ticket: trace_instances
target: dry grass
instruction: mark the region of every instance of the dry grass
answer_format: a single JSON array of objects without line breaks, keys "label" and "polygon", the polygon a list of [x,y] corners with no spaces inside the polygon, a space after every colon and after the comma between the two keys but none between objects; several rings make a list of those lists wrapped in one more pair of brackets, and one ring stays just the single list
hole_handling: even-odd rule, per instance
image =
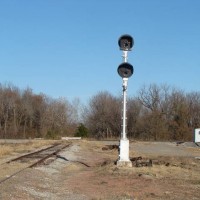
[{"label": "dry grass", "polygon": [[23,153],[28,152],[34,150],[38,148],[44,148],[46,146],[51,145],[55,143],[55,141],[51,140],[30,140],[29,142],[23,143],[14,143],[10,144],[8,143],[0,144],[0,156],[4,156],[13,154],[14,153]]},{"label": "dry grass", "polygon": [[143,174],[151,176],[157,178],[170,178],[186,180],[195,179],[199,180],[200,179],[200,175],[199,172],[193,171],[192,171],[189,169],[187,169],[179,167],[171,166],[169,167],[161,165],[161,166],[146,167],[136,168],[134,169],[137,174]]},{"label": "dry grass", "polygon": [[8,155],[11,154],[11,153],[13,150],[14,149],[9,146],[3,145],[1,145],[0,148],[0,156]]}]

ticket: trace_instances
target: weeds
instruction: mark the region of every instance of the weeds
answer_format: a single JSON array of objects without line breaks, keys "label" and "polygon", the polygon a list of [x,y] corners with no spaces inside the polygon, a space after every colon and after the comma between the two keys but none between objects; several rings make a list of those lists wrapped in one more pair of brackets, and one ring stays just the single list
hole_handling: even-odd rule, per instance
[{"label": "weeds", "polygon": [[0,156],[12,155],[10,154],[14,153],[18,153],[31,151],[38,148],[43,147],[46,145],[50,145],[56,142],[52,140],[32,140],[34,141],[30,141],[26,143],[8,144],[9,143],[0,144]]}]

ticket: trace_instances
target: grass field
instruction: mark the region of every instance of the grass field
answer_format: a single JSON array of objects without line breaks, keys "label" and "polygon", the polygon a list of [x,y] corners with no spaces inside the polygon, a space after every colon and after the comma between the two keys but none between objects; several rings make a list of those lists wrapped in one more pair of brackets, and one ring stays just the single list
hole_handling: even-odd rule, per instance
[{"label": "grass field", "polygon": [[38,148],[53,144],[53,143],[57,142],[53,140],[31,140],[27,142],[21,142],[23,143],[18,142],[14,143],[5,142],[0,143],[0,156],[5,156],[10,155],[14,153],[28,152]]}]

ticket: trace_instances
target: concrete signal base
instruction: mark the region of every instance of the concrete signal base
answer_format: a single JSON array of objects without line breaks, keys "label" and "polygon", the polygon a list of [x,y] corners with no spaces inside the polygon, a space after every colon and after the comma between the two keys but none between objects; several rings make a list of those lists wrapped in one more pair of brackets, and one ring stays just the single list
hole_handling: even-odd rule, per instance
[{"label": "concrete signal base", "polygon": [[117,166],[122,167],[132,167],[132,163],[129,158],[129,140],[127,139],[121,139],[120,142],[120,149],[119,160],[117,162]]}]

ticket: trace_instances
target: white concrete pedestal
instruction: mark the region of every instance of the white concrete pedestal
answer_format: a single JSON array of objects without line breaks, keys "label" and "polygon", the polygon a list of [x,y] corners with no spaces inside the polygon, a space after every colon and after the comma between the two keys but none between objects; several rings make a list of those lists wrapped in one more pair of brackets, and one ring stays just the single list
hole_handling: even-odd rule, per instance
[{"label": "white concrete pedestal", "polygon": [[121,139],[120,142],[120,149],[119,160],[117,162],[117,166],[123,167],[122,166],[128,167],[132,167],[132,163],[129,158],[129,140],[127,139]]}]

